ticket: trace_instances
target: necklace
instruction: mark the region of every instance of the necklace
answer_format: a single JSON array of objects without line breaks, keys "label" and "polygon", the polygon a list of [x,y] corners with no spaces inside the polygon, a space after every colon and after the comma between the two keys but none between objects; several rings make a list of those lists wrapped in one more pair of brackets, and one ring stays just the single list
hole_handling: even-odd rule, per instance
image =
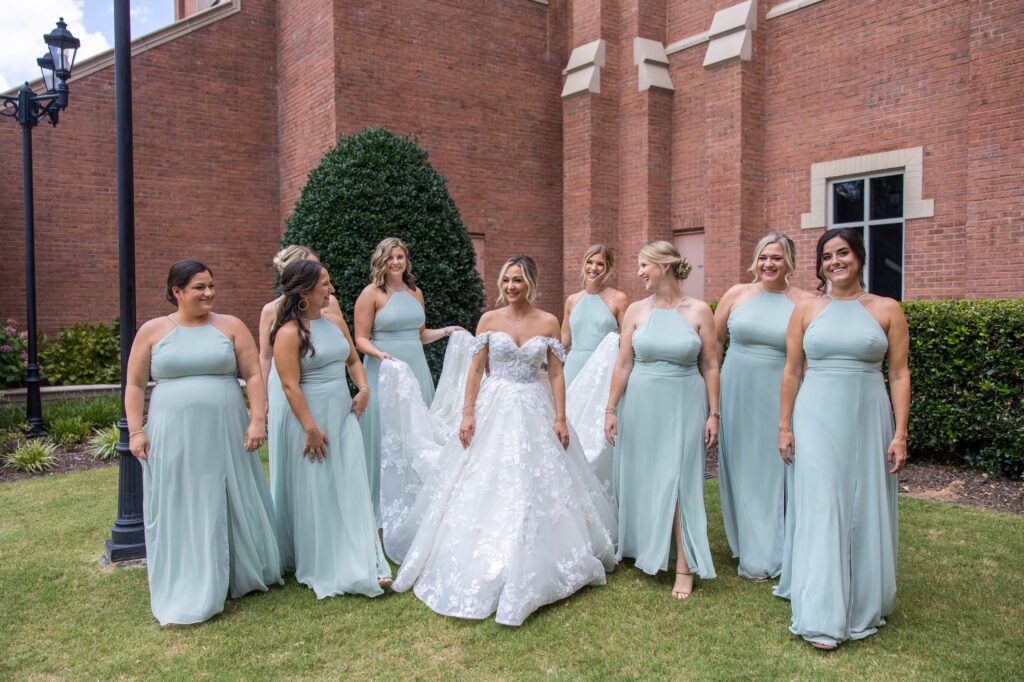
[{"label": "necklace", "polygon": [[861,289],[856,293],[849,296],[839,297],[833,294],[831,290],[827,294],[829,298],[835,301],[858,301],[869,293]]}]

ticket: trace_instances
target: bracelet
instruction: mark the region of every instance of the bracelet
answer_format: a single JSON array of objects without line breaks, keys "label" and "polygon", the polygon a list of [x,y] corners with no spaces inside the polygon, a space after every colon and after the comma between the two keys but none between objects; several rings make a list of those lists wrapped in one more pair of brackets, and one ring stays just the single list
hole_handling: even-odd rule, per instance
[{"label": "bracelet", "polygon": [[134,432],[129,433],[128,436],[129,440],[133,437],[137,435],[142,434],[144,433],[144,429],[141,429]]},{"label": "bracelet", "polygon": [[721,417],[721,412],[719,411],[711,411],[709,415],[709,417],[715,417],[720,419]]},{"label": "bracelet", "polygon": [[369,386],[366,384],[357,384],[357,388],[361,391],[362,390],[369,390]]},{"label": "bracelet", "polygon": [[472,405],[467,405],[463,407],[462,414],[468,414],[466,413],[472,414],[475,410],[475,404],[470,404]]},{"label": "bracelet", "polygon": [[608,414],[613,414],[613,415],[617,413],[617,406],[616,406],[609,405],[604,408],[604,412]]},{"label": "bracelet", "polygon": [[445,327],[444,330],[444,336],[446,337],[450,336],[451,332],[450,331],[450,327]]}]

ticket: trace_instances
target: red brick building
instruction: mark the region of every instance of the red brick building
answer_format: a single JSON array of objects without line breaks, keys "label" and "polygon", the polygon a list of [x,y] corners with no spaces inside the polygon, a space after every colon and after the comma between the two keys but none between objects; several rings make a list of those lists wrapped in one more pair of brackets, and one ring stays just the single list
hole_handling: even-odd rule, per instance
[{"label": "red brick building", "polygon": [[[907,298],[1020,297],[1024,286],[1024,4],[1016,0],[532,0],[394,0],[383,2],[220,0],[173,0],[181,21],[135,42],[133,65],[139,319],[167,312],[161,289],[168,264],[181,257],[198,256],[216,269],[221,307],[255,323],[259,306],[272,296],[270,260],[305,177],[338,137],[374,124],[419,136],[448,185],[481,252],[487,281],[508,254],[524,252],[536,257],[542,270],[542,306],[560,312],[563,296],[577,288],[578,257],[592,241],[610,243],[619,255],[618,285],[636,297],[632,254],[651,239],[674,239],[698,266],[688,287],[710,300],[744,277],[753,244],[766,230],[784,230],[798,241],[799,284],[813,286],[813,244],[827,225],[860,226],[868,238],[871,288]],[[35,134],[37,268],[40,324],[46,332],[80,321],[109,321],[117,314],[115,166],[112,53],[78,63],[60,126]],[[0,317],[24,318],[20,136],[17,125],[0,126],[0,236],[5,266],[0,272]]]}]

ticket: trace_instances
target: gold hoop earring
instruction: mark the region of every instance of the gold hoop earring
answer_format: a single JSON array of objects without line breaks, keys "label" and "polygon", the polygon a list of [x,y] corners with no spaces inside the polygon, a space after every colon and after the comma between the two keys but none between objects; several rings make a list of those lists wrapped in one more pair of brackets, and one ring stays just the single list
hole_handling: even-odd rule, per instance
[{"label": "gold hoop earring", "polygon": [[309,303],[307,299],[301,299],[297,306],[299,311],[306,311],[309,307]]}]

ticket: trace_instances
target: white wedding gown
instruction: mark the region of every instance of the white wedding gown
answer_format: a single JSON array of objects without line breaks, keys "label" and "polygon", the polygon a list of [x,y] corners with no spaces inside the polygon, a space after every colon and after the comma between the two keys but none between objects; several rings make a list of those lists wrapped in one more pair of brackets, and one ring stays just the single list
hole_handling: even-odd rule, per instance
[{"label": "white wedding gown", "polygon": [[482,382],[476,404],[476,432],[469,448],[464,449],[454,433],[461,415],[442,404],[446,422],[426,414],[401,387],[401,372],[382,369],[380,396],[389,424],[382,438],[382,459],[390,452],[389,466],[405,471],[390,517],[384,513],[385,543],[391,556],[403,562],[393,587],[397,592],[411,589],[429,608],[443,615],[482,620],[495,612],[498,624],[519,625],[538,607],[565,598],[586,585],[604,585],[606,572],[613,570],[617,530],[614,503],[592,471],[577,434],[570,428],[570,446],[564,451],[553,430],[555,411],[550,387],[539,372],[549,349],[562,360],[565,353],[556,339],[534,336],[520,348],[505,332],[487,332],[475,341],[473,353],[489,345],[489,373]]}]

